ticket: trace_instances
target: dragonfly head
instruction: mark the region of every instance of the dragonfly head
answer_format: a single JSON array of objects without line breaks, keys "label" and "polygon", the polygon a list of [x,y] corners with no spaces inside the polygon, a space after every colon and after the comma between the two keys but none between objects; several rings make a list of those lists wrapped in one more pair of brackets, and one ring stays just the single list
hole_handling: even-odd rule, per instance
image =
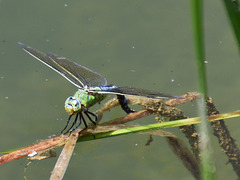
[{"label": "dragonfly head", "polygon": [[72,96],[71,96],[67,98],[65,102],[65,109],[68,114],[71,115],[77,112],[81,109],[81,102],[79,100]]}]

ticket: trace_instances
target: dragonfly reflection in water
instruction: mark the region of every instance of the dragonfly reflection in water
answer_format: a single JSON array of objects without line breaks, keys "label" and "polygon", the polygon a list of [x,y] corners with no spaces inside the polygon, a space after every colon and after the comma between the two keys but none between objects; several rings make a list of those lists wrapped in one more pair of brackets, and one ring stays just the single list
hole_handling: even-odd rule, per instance
[{"label": "dragonfly reflection in water", "polygon": [[[149,98],[180,98],[182,97],[162,93],[149,90],[131,87],[120,87],[113,85],[107,85],[107,80],[102,75],[72,61],[64,57],[59,56],[53,53],[49,52],[45,54],[35,49],[20,42],[17,43],[22,49],[35,58],[57,72],[69,81],[74,85],[79,88],[76,93],[72,96],[68,97],[65,103],[65,108],[66,112],[70,115],[64,128],[61,132],[65,134],[69,132],[71,133],[80,126],[83,121],[85,126],[84,131],[88,126],[85,119],[86,116],[92,123],[96,125],[97,119],[97,115],[89,111],[88,109],[95,104],[100,102],[105,99],[108,94],[116,94],[120,104],[123,110],[128,114],[134,111],[127,105],[127,100],[124,95],[142,96]],[[76,115],[74,120],[71,126],[67,129],[70,121],[73,115]]]}]

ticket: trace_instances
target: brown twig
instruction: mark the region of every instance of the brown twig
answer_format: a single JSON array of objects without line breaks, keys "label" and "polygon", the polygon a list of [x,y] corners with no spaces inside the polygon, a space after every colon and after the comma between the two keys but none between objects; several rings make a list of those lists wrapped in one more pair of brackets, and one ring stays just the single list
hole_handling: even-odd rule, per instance
[{"label": "brown twig", "polygon": [[[146,109],[150,110],[156,114],[169,119],[171,121],[179,120],[181,119],[185,119],[189,118],[179,109],[174,107],[176,106],[196,99],[199,98],[199,93],[195,92],[190,92],[183,95],[182,94],[183,99],[171,99],[167,101],[164,102],[160,99],[156,99],[152,100],[144,98],[130,100],[130,102],[144,106]],[[195,128],[195,125],[189,125],[187,126],[181,126],[180,129],[184,134],[189,141],[192,151],[196,159],[199,160],[199,147],[198,149],[199,140],[198,138],[199,136]]]},{"label": "brown twig", "polygon": [[50,180],[57,180],[62,179],[65,173],[69,163],[71,157],[76,144],[78,137],[78,135],[79,129],[78,132],[74,134],[70,134],[72,135],[68,138],[68,140],[65,145],[60,155],[56,164],[55,165],[54,170],[53,170],[51,175]]},{"label": "brown twig", "polygon": [[61,138],[64,136],[59,136],[57,137],[45,140],[40,142],[23,148],[12,152],[1,156],[0,159],[0,165],[6,163],[20,158],[25,157],[34,152],[40,152],[38,151],[48,150],[56,146],[61,146],[66,142]]},{"label": "brown twig", "polygon": [[[221,121],[217,121],[211,122],[212,128],[213,126],[214,135],[218,138],[220,146],[221,146],[224,153],[228,156],[229,160],[229,161],[232,165],[234,170],[240,179],[240,151],[230,133],[230,132],[225,124],[224,120],[219,120]],[[220,114],[219,113],[219,112],[216,108],[211,98],[208,98],[207,101],[207,106],[208,116]]]},{"label": "brown twig", "polygon": [[[0,165],[20,158],[25,157],[29,155],[34,152],[38,153],[42,151],[46,151],[65,145],[68,139],[69,135],[60,135],[60,136],[45,140],[44,140],[40,142],[23,148],[4,155],[0,156]],[[151,110],[143,110],[141,111],[129,114],[127,116],[120,118],[114,120],[106,123],[104,123],[104,125],[108,125],[121,124],[147,116],[153,113],[153,111]],[[185,100],[183,99],[177,99],[178,103],[172,103],[174,102],[173,100],[169,100],[170,102],[167,101],[163,103],[169,104],[175,104],[175,105],[187,102],[190,100],[186,98]],[[91,134],[92,129],[90,128],[86,131],[81,132],[81,133],[79,137],[85,136]],[[110,104],[113,104],[114,107],[118,104],[116,100],[112,100]],[[111,109],[109,107],[105,107],[104,111],[105,110]],[[110,130],[104,130],[107,132]],[[77,133],[76,131],[74,134]]]},{"label": "brown twig", "polygon": [[179,138],[175,137],[167,137],[167,139],[168,143],[172,150],[181,160],[184,165],[192,174],[195,178],[195,179],[199,180],[200,178],[200,169],[199,164],[195,157],[194,157],[192,153],[184,143]]}]

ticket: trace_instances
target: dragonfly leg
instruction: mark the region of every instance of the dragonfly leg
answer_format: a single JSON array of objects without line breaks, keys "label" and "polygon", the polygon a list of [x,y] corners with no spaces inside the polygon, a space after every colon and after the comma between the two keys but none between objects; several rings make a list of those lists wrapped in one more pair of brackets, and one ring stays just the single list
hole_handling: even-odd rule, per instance
[{"label": "dragonfly leg", "polygon": [[118,100],[123,110],[128,114],[136,111],[133,110],[128,106],[127,99],[124,95],[117,95]]},{"label": "dragonfly leg", "polygon": [[[88,128],[88,126],[84,117],[82,113],[81,111],[79,114],[80,115],[79,118],[79,122],[72,130],[72,126],[73,127],[75,123],[73,123],[73,124],[69,129],[70,131],[71,129],[70,134],[74,131],[80,126],[82,121],[83,121],[85,128],[84,128],[79,132],[81,132]],[[89,114],[95,117],[95,121],[97,119],[97,115],[93,113],[86,110],[87,111],[83,111],[84,113],[92,123],[96,125],[96,123],[89,115]]]},{"label": "dragonfly leg", "polygon": [[[78,119],[79,113],[77,113],[75,119],[72,124],[71,127],[63,134],[67,134],[73,127],[76,123]],[[67,127],[63,128],[66,129],[66,128]],[[80,121],[80,123],[81,123],[81,122]],[[68,124],[68,123],[67,122],[67,124]]]},{"label": "dragonfly leg", "polygon": [[82,114],[82,119],[85,127],[82,131],[88,128],[88,126],[84,117],[83,116]]},{"label": "dragonfly leg", "polygon": [[[60,132],[63,134],[67,134],[69,132],[70,134],[74,131],[81,125],[82,121],[83,121],[85,128],[80,131],[80,132],[88,128],[88,126],[84,117],[82,113],[83,111],[84,113],[91,122],[95,125],[98,123],[96,123],[97,121],[97,115],[91,112],[86,109],[87,110],[80,111],[82,112],[77,113],[75,119],[72,124],[71,127],[70,126],[66,132],[64,132],[67,128],[71,119],[72,115],[69,116],[67,123],[63,130]],[[91,117],[92,115],[94,118],[94,119]],[[78,124],[77,122],[78,120],[79,120]],[[75,124],[77,123],[77,125]]]},{"label": "dragonfly leg", "polygon": [[[80,133],[88,128],[88,126],[84,117],[82,113],[81,112],[79,119],[80,120],[78,125],[71,130],[70,133],[70,134],[78,128],[81,124],[81,120],[82,120],[85,126],[86,127],[82,129],[79,133]],[[89,111],[84,112],[86,111],[83,112],[87,115],[87,116],[91,122],[96,123],[94,122],[93,122],[89,115],[86,113],[89,113]],[[92,134],[94,138],[95,140],[95,135],[93,134]],[[92,114],[91,111],[90,114]]]},{"label": "dragonfly leg", "polygon": [[[89,111],[84,111],[84,112],[90,121],[95,125],[97,125],[97,115]],[[91,115],[94,117],[94,121],[90,116]],[[89,116],[89,114],[90,114],[90,115]]]},{"label": "dragonfly leg", "polygon": [[67,128],[69,123],[72,116],[73,115],[70,115],[64,128],[61,132],[63,135],[64,130]]},{"label": "dragonfly leg", "polygon": [[[70,134],[74,131],[80,126],[82,121],[84,122],[85,128],[80,131],[80,132],[86,129],[87,127],[87,125],[82,113],[81,111],[79,114],[80,115],[79,118],[79,122],[70,132]],[[70,130],[72,127],[69,129]]]},{"label": "dragonfly leg", "polygon": [[[84,110],[84,112],[90,121],[96,126],[97,125],[96,121],[97,123],[97,115],[91,112],[86,110],[85,112]],[[84,119],[83,123],[84,122],[86,128],[85,127],[82,131],[86,129],[87,128],[87,125]],[[89,115],[89,114],[93,116],[94,116],[95,120],[92,119]],[[94,139],[95,139],[95,135],[93,134],[92,134]]]}]

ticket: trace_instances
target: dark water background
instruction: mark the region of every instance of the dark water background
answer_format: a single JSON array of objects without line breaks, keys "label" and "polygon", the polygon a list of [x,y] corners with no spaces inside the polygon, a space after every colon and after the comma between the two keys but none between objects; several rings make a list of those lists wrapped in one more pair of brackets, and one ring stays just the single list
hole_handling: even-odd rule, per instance
[{"label": "dark water background", "polygon": [[[197,91],[195,60],[192,34],[191,13],[189,1],[111,1],[107,0],[101,1],[51,0],[34,1],[20,0],[0,0],[0,134],[0,151],[26,146],[52,135],[59,135],[68,117],[63,108],[65,99],[76,91],[75,87],[59,75],[24,52],[18,46],[16,42],[20,41],[44,52],[50,51],[69,58],[74,61],[100,73],[105,76],[110,84],[116,84],[120,86],[134,86],[179,95],[189,91]],[[194,179],[171,151],[167,145],[164,138],[155,137],[151,146],[145,147],[147,136],[136,134],[81,143],[77,145],[64,179],[160,179]],[[223,6],[220,1],[207,1],[205,7],[205,15],[207,70],[209,94],[214,100],[218,109],[222,112],[228,112],[239,109],[239,91],[240,87],[239,78],[239,67],[240,63],[235,41]],[[24,158],[19,160],[2,165],[0,169],[1,179],[22,179],[25,174],[30,179],[48,179],[57,158],[33,162],[24,174],[24,167],[29,162]],[[213,137],[214,156],[218,179],[236,179],[231,166],[227,161],[225,154],[220,150],[216,138]],[[238,129],[240,124],[239,119],[227,120],[227,124],[238,145],[240,133]],[[116,108],[104,114],[104,119],[108,120],[126,115],[120,108]],[[181,107],[186,114],[191,117],[197,116],[196,104],[192,102]],[[155,123],[153,116],[135,122],[140,124]],[[184,139],[178,128],[168,130]],[[92,112],[101,106],[97,105],[92,108]]]}]

